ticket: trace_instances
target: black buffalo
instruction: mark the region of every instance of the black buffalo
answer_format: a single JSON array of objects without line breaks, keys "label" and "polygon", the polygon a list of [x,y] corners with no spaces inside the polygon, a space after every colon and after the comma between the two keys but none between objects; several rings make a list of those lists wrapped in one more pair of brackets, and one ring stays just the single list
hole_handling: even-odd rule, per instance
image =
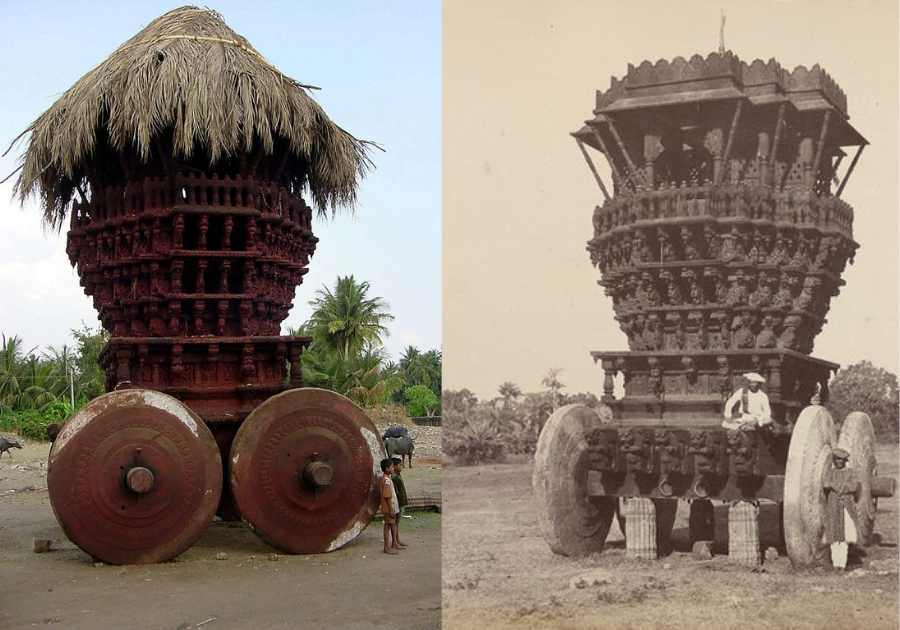
[{"label": "black buffalo", "polygon": [[[382,437],[384,441],[388,438],[400,438],[408,436],[408,427],[400,425],[392,425],[386,429]],[[417,435],[415,435],[410,438],[415,441]]]},{"label": "black buffalo", "polygon": [[388,437],[384,439],[384,445],[389,459],[395,455],[399,455],[402,461],[403,456],[408,456],[409,466],[412,469],[412,458],[414,447],[414,442],[408,435],[401,437]]},{"label": "black buffalo", "polygon": [[9,449],[14,448],[22,449],[23,445],[19,441],[15,440],[10,440],[4,437],[0,437],[0,458],[4,452],[8,453],[11,460],[11,453],[9,453]]}]

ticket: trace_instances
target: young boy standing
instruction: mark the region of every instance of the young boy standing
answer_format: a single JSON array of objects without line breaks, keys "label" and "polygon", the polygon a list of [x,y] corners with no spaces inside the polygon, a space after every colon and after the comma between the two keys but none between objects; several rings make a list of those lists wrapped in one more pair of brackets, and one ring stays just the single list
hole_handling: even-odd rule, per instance
[{"label": "young boy standing", "polygon": [[[379,463],[384,474],[380,483],[381,508],[384,519],[383,541],[385,554],[396,554],[399,547],[396,541],[396,522],[399,517],[399,507],[398,502],[391,478],[393,471],[393,464],[391,459],[384,459]],[[393,544],[389,544],[389,537],[391,538]]]},{"label": "young boy standing", "polygon": [[399,547],[404,548],[408,546],[399,539],[399,524],[405,508],[408,503],[408,497],[404,482],[401,476],[403,468],[403,459],[394,457],[392,460],[393,468],[392,481],[398,501],[399,508],[395,526],[395,537],[396,543]]}]

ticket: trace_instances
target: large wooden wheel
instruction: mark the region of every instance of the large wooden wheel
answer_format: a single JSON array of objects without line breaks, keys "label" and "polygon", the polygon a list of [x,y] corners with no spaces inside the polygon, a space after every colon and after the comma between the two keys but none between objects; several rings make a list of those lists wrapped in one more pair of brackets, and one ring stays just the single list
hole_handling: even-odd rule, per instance
[{"label": "large wooden wheel", "polygon": [[214,438],[201,419],[177,399],[155,391],[134,389],[110,393],[92,400],[72,416],[60,432],[49,455],[48,490],[55,515],[67,537],[88,554],[109,564],[142,564],[166,561],[178,555],[196,542],[213,519],[222,489],[222,464]]},{"label": "large wooden wheel", "polygon": [[314,553],[334,551],[359,535],[370,522],[379,506],[380,461],[385,455],[376,427],[361,409],[346,398],[332,391],[311,388],[289,390],[266,400],[249,415],[236,434],[230,455],[230,480],[233,497],[243,520],[267,543],[288,553]]},{"label": "large wooden wheel", "polygon": [[870,417],[862,412],[853,412],[848,415],[843,424],[837,446],[849,452],[847,467],[856,470],[860,480],[860,491],[856,503],[857,517],[856,524],[859,543],[868,546],[872,543],[876,506],[872,491],[872,481],[874,477],[876,463],[874,447],[875,441],[874,429]]},{"label": "large wooden wheel", "polygon": [[602,550],[611,525],[616,507],[616,497],[589,497],[587,490],[587,473],[590,460],[586,435],[610,421],[612,412],[603,405],[598,411],[579,405],[569,405],[560,408],[551,415],[541,432],[536,449],[533,476],[533,489],[538,508],[538,520],[544,538],[555,553],[570,556],[585,555]]},{"label": "large wooden wheel", "polygon": [[783,522],[786,548],[792,564],[799,567],[819,564],[827,560],[828,548],[824,543],[825,515],[825,497],[823,489],[823,474],[831,464],[832,451],[837,442],[834,424],[830,413],[823,407],[815,405],[804,408],[793,428],[785,473]]}]

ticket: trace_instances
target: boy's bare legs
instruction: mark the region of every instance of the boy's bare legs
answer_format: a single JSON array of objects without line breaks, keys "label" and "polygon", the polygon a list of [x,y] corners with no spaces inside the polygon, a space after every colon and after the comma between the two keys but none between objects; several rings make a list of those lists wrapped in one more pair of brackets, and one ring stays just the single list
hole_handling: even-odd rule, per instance
[{"label": "boy's bare legs", "polygon": [[386,554],[397,554],[398,552],[392,548],[389,544],[389,537],[392,537],[393,531],[393,525],[388,523],[387,520],[385,520],[383,532],[384,550],[382,551]]},{"label": "boy's bare legs", "polygon": [[[401,550],[405,548],[405,546],[402,546],[398,541],[398,525],[395,521],[391,526],[392,549],[397,550]],[[399,519],[399,514],[397,516]]]},{"label": "boy's bare legs", "polygon": [[399,523],[403,513],[403,508],[397,515],[396,522],[394,526],[396,532],[395,539],[396,544],[399,548],[404,549],[408,547],[408,545],[399,539]]}]

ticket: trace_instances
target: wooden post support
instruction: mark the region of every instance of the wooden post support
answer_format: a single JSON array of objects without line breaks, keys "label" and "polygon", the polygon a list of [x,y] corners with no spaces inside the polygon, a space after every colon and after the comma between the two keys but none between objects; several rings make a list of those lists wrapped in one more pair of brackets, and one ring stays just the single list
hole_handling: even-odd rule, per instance
[{"label": "wooden post support", "polygon": [[755,502],[741,501],[729,506],[729,561],[756,566],[760,565],[759,530],[759,507]]},{"label": "wooden post support", "polygon": [[656,509],[652,500],[647,497],[626,498],[624,506],[626,529],[625,535],[626,541],[626,556],[629,558],[656,559],[657,555],[656,524]]},{"label": "wooden post support", "polygon": [[741,115],[743,104],[743,100],[739,100],[736,107],[728,137],[725,150],[722,161],[722,168],[719,172],[715,183],[720,184],[722,179],[722,175],[726,169],[729,169],[729,160],[737,128]]},{"label": "wooden post support", "polygon": [[840,185],[838,189],[835,194],[835,197],[840,197],[840,196],[856,165],[866,145],[861,143],[858,148],[856,153],[848,169],[848,171],[842,180]]},{"label": "wooden post support", "polygon": [[[636,168],[628,153],[626,148],[617,131],[612,120],[608,120],[607,123],[611,133],[617,144],[627,164],[629,171],[628,178],[631,183],[633,188],[637,189],[637,184],[634,180],[638,173]],[[642,171],[640,175],[644,175]]]},{"label": "wooden post support", "polygon": [[777,152],[780,147],[784,122],[785,104],[780,104],[775,127],[774,138],[771,148],[771,153],[769,158],[768,167],[770,170],[768,181],[777,184],[775,180],[775,172],[777,165],[776,158]]},{"label": "wooden post support", "polygon": [[584,147],[584,143],[576,137],[576,141],[590,169],[602,192],[606,201],[610,200],[610,196],[589,155]]},{"label": "wooden post support", "polygon": [[601,150],[606,156],[610,165],[614,180],[624,183],[625,181],[617,167],[613,158],[599,130],[592,126],[592,130],[600,146]]},{"label": "wooden post support", "polygon": [[812,180],[809,184],[809,187],[812,188],[818,175],[818,171],[823,153],[827,133],[832,112],[831,110],[827,110],[824,114],[820,136],[817,143],[816,150],[811,173]]}]

